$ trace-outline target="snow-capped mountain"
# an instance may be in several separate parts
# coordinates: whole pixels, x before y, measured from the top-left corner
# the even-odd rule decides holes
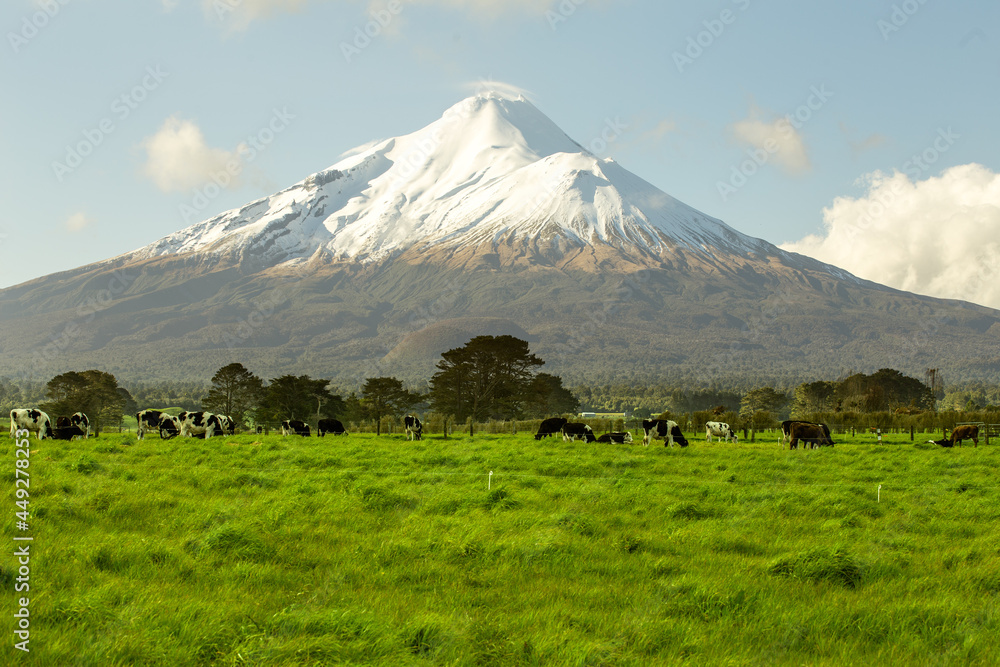
[[[291,373],[330,378],[349,390],[371,377],[392,375],[420,385],[430,377],[441,353],[480,334],[510,334],[528,340],[551,372],[571,383],[676,382],[678,386],[833,379],[847,370],[870,371],[888,367],[918,375],[933,366],[954,380],[984,378],[1000,370],[1000,312],[968,304],[913,295],[859,279],[845,271],[752,238],[676,200],[612,161],[589,154],[525,99],[487,92],[459,102],[423,130],[356,148],[330,167],[280,192],[189,227],[133,252],[0,290],[0,363],[7,374],[46,380],[66,370],[101,368],[127,380],[186,379],[206,382],[215,369],[237,360],[265,378]]]
[[[572,247],[605,245],[635,257],[669,258],[679,250],[707,255],[784,255],[771,244],[747,236],[677,200],[607,158],[596,157],[564,134],[555,124],[527,100],[489,92],[463,100],[430,125],[414,133],[361,147],[329,168],[275,194],[177,232],[133,253],[136,259],[191,252],[268,258],[272,262],[292,262],[321,254],[334,260],[374,263],[405,253],[451,253],[477,247],[489,250],[520,244]]]

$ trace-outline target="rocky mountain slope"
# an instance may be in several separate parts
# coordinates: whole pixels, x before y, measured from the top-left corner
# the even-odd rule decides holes
[[[915,375],[936,366],[952,380],[994,377],[1000,361],[1000,312],[969,304],[917,296],[865,281],[844,271],[747,236],[669,196],[612,161],[589,154],[525,99],[487,93],[460,102],[429,126],[411,134],[361,146],[330,167],[282,191],[197,224],[124,255],[0,291],[0,359],[9,374],[46,378],[65,370],[99,367],[127,379],[208,379],[217,367],[238,360],[264,376],[304,372],[352,387],[375,375],[395,375],[417,383],[429,378],[439,353],[476,335],[508,333],[525,338],[547,363],[544,371],[563,375],[570,382],[791,383],[890,366]]]

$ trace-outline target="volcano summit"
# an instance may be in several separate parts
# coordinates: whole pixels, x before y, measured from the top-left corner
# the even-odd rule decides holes
[[[418,382],[429,377],[439,354],[479,334],[511,334],[527,339],[551,372],[574,382],[668,382],[709,383],[796,382],[888,367],[915,374],[930,366],[948,369],[951,380],[989,375],[1000,367],[999,312],[970,304],[913,295],[859,279],[849,273],[745,235],[671,197],[609,159],[600,159],[575,142],[524,98],[487,93],[465,99],[421,131],[355,148],[333,166],[273,195],[209,219],[118,257],[0,291],[1,358],[6,368],[45,379],[65,370],[99,367],[126,379],[208,379],[218,367],[237,360],[264,377],[290,373],[329,377],[348,388],[380,374]]]

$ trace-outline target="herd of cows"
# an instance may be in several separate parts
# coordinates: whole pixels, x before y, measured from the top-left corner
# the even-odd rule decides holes
[[[236,424],[231,417],[203,411],[186,411],[174,416],[156,409],[145,409],[136,414],[138,439],[143,440],[147,431],[159,432],[161,439],[180,437],[210,438],[216,435],[234,435]],[[46,438],[68,440],[89,437],[90,421],[84,413],[77,412],[70,416],[59,416],[53,428],[49,415],[35,408],[10,411],[10,434],[12,438],[18,430],[33,432],[39,440]],[[559,416],[543,420],[535,436],[535,440],[561,434],[564,441],[573,441],[579,438],[586,442],[629,444],[634,441],[630,432],[614,432],[596,436],[588,424],[571,422]],[[804,447],[834,446],[827,424],[797,420],[786,420],[781,423],[782,442],[788,441],[790,449],[796,449],[801,442]],[[652,439],[662,439],[665,446],[688,447],[688,442],[676,421],[661,419],[648,419],[641,422],[644,433],[642,444],[647,447]],[[945,447],[952,447],[969,439],[978,447],[979,426],[961,425],[954,428],[949,438],[927,441]],[[726,422],[708,421],[706,425],[706,441],[711,442],[713,437],[730,442],[738,442],[737,434]],[[306,422],[298,420],[284,420],[279,427],[283,436],[292,435],[311,436],[311,428]],[[319,419],[317,434],[348,435],[343,423],[335,419]],[[418,417],[409,414],[403,420],[408,440],[421,440],[423,425]],[[264,430],[258,425],[257,434]]]
[[[573,423],[563,418],[550,418],[543,421],[534,439],[538,440],[561,433],[565,442],[580,438],[587,442],[618,443],[632,443],[631,433],[625,432],[606,433],[599,437],[595,436],[591,427],[583,423]],[[824,424],[803,421],[787,420],[781,424],[783,440],[787,440],[791,449],[797,448],[800,441],[806,447],[834,446],[828,427]],[[642,444],[647,447],[651,440],[664,440],[664,446],[673,446],[688,447],[688,442],[676,421],[660,419],[648,419],[641,422],[644,433]],[[722,422],[710,421],[706,423],[706,442],[712,442],[712,437],[729,442],[738,442],[738,436],[728,423]]]

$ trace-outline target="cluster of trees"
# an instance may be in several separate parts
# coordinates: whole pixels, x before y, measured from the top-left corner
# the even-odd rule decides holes
[[[210,388],[201,396],[200,405],[178,406],[177,396],[165,395],[158,401],[148,401],[149,391],[144,391],[141,405],[111,374],[97,370],[62,373],[48,382],[45,389],[48,400],[38,406],[52,416],[86,412],[97,431],[108,424],[119,424],[124,414],[132,414],[144,407],[181,407],[206,410],[229,415],[238,423],[248,425],[292,419],[310,421],[332,417],[351,422],[374,421],[379,431],[384,417],[396,417],[416,409],[432,409],[457,421],[538,418],[577,411],[579,402],[557,377],[535,371],[545,362],[529,351],[527,342],[511,336],[478,336],[464,346],[445,352],[430,383],[430,392],[423,394],[407,389],[399,379],[392,377],[367,378],[359,392],[344,397],[332,390],[328,379],[289,375],[273,378],[267,383],[238,362],[222,367],[212,376]]]
[[[380,432],[383,420],[415,411],[432,411],[455,422],[541,418],[580,411],[619,412],[638,419],[661,414],[675,419],[683,416],[697,428],[710,419],[727,421],[736,428],[758,430],[790,417],[880,414],[918,415],[934,411],[940,399],[945,407],[987,411],[1000,401],[1000,387],[979,387],[946,394],[937,382],[933,387],[890,368],[869,375],[857,373],[836,381],[817,381],[800,384],[788,392],[766,386],[739,392],[712,389],[681,390],[667,385],[639,387],[615,385],[566,389],[558,377],[538,371],[545,362],[530,351],[527,342],[511,336],[478,336],[461,347],[444,352],[425,394],[411,390],[395,377],[368,377],[359,391],[343,396],[331,387],[328,379],[286,375],[265,381],[237,362],[218,369],[207,389],[194,383],[177,383],[168,387],[136,384],[131,394],[109,373],[97,370],[62,373],[44,385],[27,383],[19,385],[0,379],[0,404],[10,408],[37,405],[54,417],[85,411],[96,429],[120,423],[122,416],[146,407],[203,409],[232,416],[237,422],[249,425],[292,419],[310,421],[331,417],[354,423],[374,422]]]

